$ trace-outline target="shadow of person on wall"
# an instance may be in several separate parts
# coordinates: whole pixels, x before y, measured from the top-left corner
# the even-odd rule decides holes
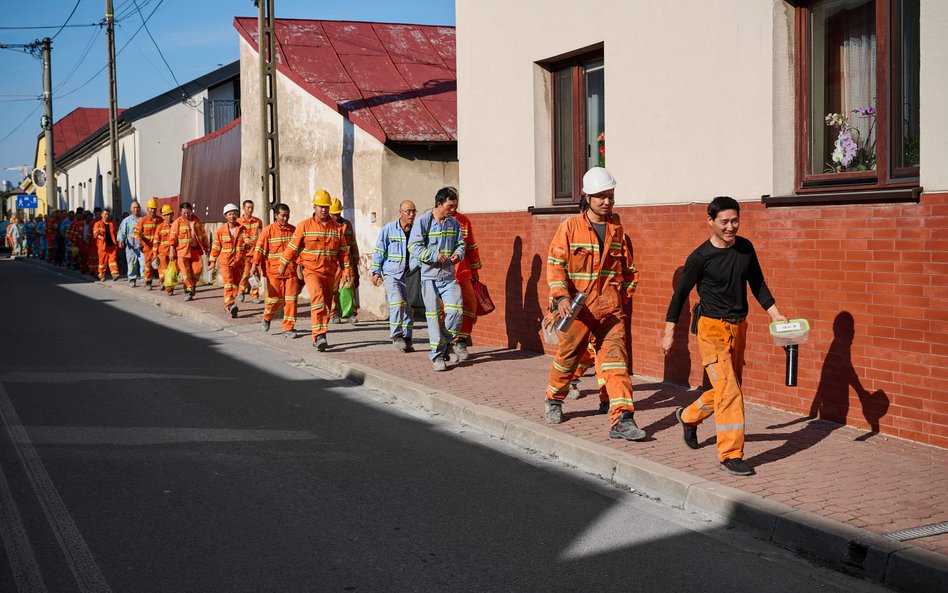
[[[519,334],[515,322],[522,313],[524,301],[523,296],[524,287],[522,273],[522,239],[519,235],[514,238],[511,257],[508,267],[505,282],[505,299],[504,310],[508,349],[515,349],[520,345]]]
[[[543,345],[540,336],[542,322],[544,314],[539,301],[538,288],[543,263],[540,255],[535,254],[532,261],[530,275],[527,281],[523,297],[523,306],[519,328],[519,340],[523,349],[533,352],[543,352]]]
[[[859,436],[855,440],[864,441],[879,433],[879,421],[888,410],[889,401],[884,391],[880,390],[871,393],[864,388],[853,366],[851,351],[855,333],[853,316],[847,311],[842,311],[835,317],[833,325],[834,336],[823,363],[819,383],[807,416],[789,422],[768,426],[767,429],[779,429],[807,422],[803,428],[786,436],[786,442],[775,449],[762,453],[759,457],[768,461],[756,460],[758,465],[783,458],[814,445],[836,430],[843,427],[848,416],[850,403],[849,393],[850,387],[855,391],[862,406],[863,413],[872,428],[869,433]],[[771,440],[784,435],[751,435],[747,440]],[[828,422],[813,422],[821,419]]]

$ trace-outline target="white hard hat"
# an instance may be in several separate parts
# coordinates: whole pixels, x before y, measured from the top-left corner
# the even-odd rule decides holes
[[[239,210],[238,206],[232,203],[228,203],[224,208],[223,210],[223,214],[226,215],[226,213],[231,211],[235,211],[239,212]]]
[[[616,188],[616,181],[610,171],[602,167],[593,167],[587,171],[583,177],[583,183],[582,190],[585,194],[590,195],[596,194]]]

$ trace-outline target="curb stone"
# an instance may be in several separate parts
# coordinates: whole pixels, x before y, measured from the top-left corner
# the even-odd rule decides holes
[[[727,486],[699,478],[672,468],[569,435],[548,426],[414,383],[365,366],[307,353],[302,359],[314,367],[358,385],[386,392],[396,399],[418,406],[456,422],[466,424],[521,447],[545,452],[575,465],[584,471],[601,476],[687,511],[709,513],[726,519],[729,524],[751,529],[762,539],[845,573],[866,578],[909,593],[944,593],[948,577],[948,558],[883,536]],[[223,331],[229,331],[231,327],[211,314],[175,301],[165,301],[115,283],[98,283],[111,290],[117,290],[146,304],[151,304],[171,314]],[[257,336],[252,332],[231,332],[298,358],[301,354],[282,348],[273,336]],[[48,267],[45,262],[21,260],[38,267]],[[83,277],[65,269],[56,269],[60,273]]]

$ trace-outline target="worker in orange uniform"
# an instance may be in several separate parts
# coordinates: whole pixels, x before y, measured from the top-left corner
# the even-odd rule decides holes
[[[155,272],[152,261],[155,259],[157,246],[155,241],[156,231],[163,219],[157,213],[158,201],[153,198],[146,203],[147,214],[140,219],[133,232],[133,237],[141,246],[143,260],[142,271],[143,280],[148,290],[153,290],[153,279]]]
[[[686,408],[678,407],[676,417],[682,429],[684,442],[691,449],[698,449],[697,426],[713,414],[720,467],[731,474],[746,476],[756,473],[743,459],[745,438],[743,396],[741,387],[748,311],[747,286],[774,322],[786,322],[766,284],[753,244],[748,240],[738,236],[740,207],[737,201],[727,195],[713,198],[707,208],[707,223],[711,232],[710,238],[697,247],[688,257],[668,308],[661,348],[665,356],[671,351],[674,340],[674,329],[688,296],[696,285],[700,301],[697,323],[697,343],[702,362],[712,387]]]
[[[244,200],[242,204],[242,213],[239,219],[240,224],[245,228],[246,238],[250,251],[252,252],[263,227],[263,223],[261,219],[253,215],[254,209],[254,202],[251,200]],[[249,297],[254,304],[260,304],[263,302],[260,297],[259,292],[259,286],[251,286],[249,281],[250,275],[250,269],[252,265],[252,254],[245,258],[245,267],[239,285],[238,300],[243,303],[246,296],[249,292]]]
[[[77,208],[75,217],[66,230],[65,234],[67,250],[66,264],[67,268],[80,269],[80,258],[82,233],[85,225],[84,208]]]
[[[203,223],[193,212],[191,204],[187,202],[182,202],[179,208],[180,216],[173,222],[169,236],[169,243],[174,252],[179,273],[183,279],[184,289],[187,296],[186,301],[193,301],[197,281],[202,270],[202,263],[201,256],[211,250]]]
[[[161,213],[162,222],[160,222],[156,228],[154,238],[155,254],[158,260],[158,277],[159,285],[164,287],[168,295],[173,295],[174,290],[174,286],[165,286],[164,280],[166,271],[170,261],[174,258],[174,254],[170,244],[172,222],[172,218],[174,213],[173,207],[167,204],[162,206]]]
[[[280,258],[294,234],[296,227],[289,223],[290,210],[288,206],[282,203],[276,205],[273,210],[274,222],[263,229],[254,248],[249,275],[256,276],[261,269],[266,280],[266,302],[260,327],[265,331],[269,331],[271,322],[277,310],[283,305],[282,336],[291,339],[296,337],[295,328],[298,295],[300,291],[300,283],[294,265],[280,272],[281,264]]]
[[[55,263],[57,257],[56,248],[57,250],[56,239],[59,229],[60,221],[59,212],[58,210],[51,214],[46,215],[45,236],[47,248],[46,257],[48,263]]]
[[[551,307],[561,318],[574,317],[566,331],[558,332],[559,344],[551,369],[546,390],[545,417],[550,424],[562,423],[562,405],[583,352],[587,350],[592,335],[599,368],[609,398],[610,438],[638,441],[647,435],[635,424],[632,386],[628,365],[629,355],[626,343],[626,304],[631,300],[637,280],[637,272],[631,262],[622,226],[612,212],[616,181],[606,168],[594,167],[584,175],[579,215],[568,218],[559,227],[550,246],[547,274],[549,280]],[[574,316],[572,302],[578,293],[585,293],[586,299]]]
[[[277,275],[283,277],[288,269],[298,258],[303,270],[303,279],[310,296],[313,344],[318,351],[323,352],[328,348],[327,332],[333,288],[337,269],[343,268],[343,282],[350,282],[349,248],[342,229],[330,215],[331,197],[327,191],[320,189],[313,194],[314,214],[297,225],[295,231],[281,257]]]
[[[453,351],[457,354],[460,361],[468,360],[469,354],[467,347],[473,327],[476,322],[477,299],[472,284],[479,281],[479,271],[482,267],[477,244],[470,219],[456,210],[453,217],[458,221],[465,244],[465,252],[464,259],[460,261],[456,267],[456,280],[460,286],[462,299],[462,316],[460,328],[454,340]]]
[[[236,318],[239,311],[236,301],[240,281],[243,275],[246,255],[251,247],[247,242],[246,230],[238,220],[240,211],[235,204],[226,204],[223,210],[226,222],[216,230],[209,258],[210,277],[212,281],[218,265],[223,281],[223,295],[225,308],[230,314],[232,318]]]
[[[98,258],[96,241],[93,235],[94,226],[97,221],[92,211],[87,210],[84,214],[84,223],[82,233],[79,244],[80,250],[80,262],[81,272],[97,276],[98,272]]]
[[[117,237],[117,226],[111,218],[111,210],[106,208],[101,211],[101,219],[94,224],[92,235],[96,242],[98,261],[97,267],[99,280],[104,282],[106,269],[108,269],[113,281],[117,281],[119,276],[119,269],[117,259],[118,242]]]
[[[351,286],[354,292],[353,297],[353,313],[347,319],[354,324],[358,322],[357,317],[358,310],[357,291],[359,284],[359,253],[354,234],[352,224],[342,216],[343,210],[342,202],[337,198],[333,198],[330,213],[334,220],[343,228],[343,232],[350,251],[350,272],[352,280]],[[339,289],[342,285],[342,269],[337,270],[333,295],[333,302],[331,310],[331,323],[337,324],[343,322],[340,312],[339,299]]]

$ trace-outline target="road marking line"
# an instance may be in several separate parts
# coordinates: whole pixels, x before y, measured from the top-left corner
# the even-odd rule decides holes
[[[0,538],[7,553],[17,590],[21,593],[46,593],[47,589],[43,579],[7,480],[0,467]]]
[[[0,417],[46,516],[80,589],[84,593],[110,593],[111,591],[93,557],[91,552],[74,522],[30,440],[14,408],[2,383],[0,383]]]

